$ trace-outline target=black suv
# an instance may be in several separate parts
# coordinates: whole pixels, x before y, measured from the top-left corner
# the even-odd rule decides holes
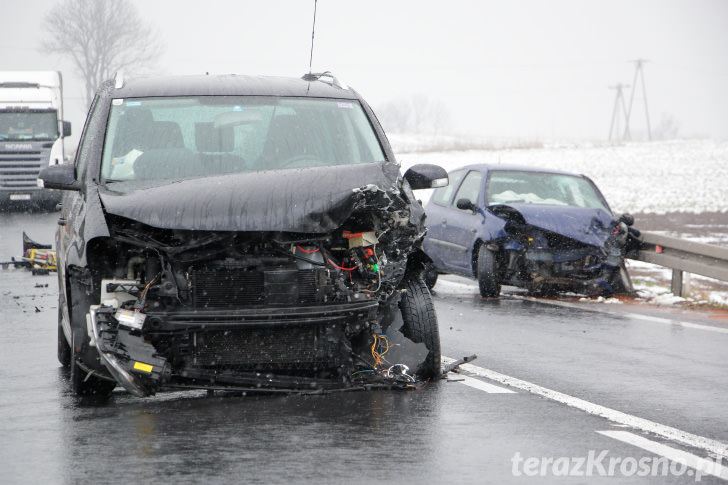
[[[137,396],[147,396],[162,388],[325,390],[335,388],[409,387],[440,374],[439,332],[431,298],[421,273],[428,260],[422,251],[425,213],[411,190],[447,185],[446,171],[434,165],[416,165],[401,176],[390,145],[370,108],[357,93],[327,74],[309,74],[300,79],[225,75],[124,80],[120,76],[101,85],[90,109],[74,165],[51,166],[40,174],[46,188],[65,190],[56,244],[59,282],[58,358],[70,370],[74,393],[108,395],[118,383]]]

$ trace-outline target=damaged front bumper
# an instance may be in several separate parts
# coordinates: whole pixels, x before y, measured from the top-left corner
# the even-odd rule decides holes
[[[139,397],[144,397],[155,393],[160,386],[169,380],[171,373],[170,366],[166,359],[158,356],[154,348],[139,335],[139,329],[120,324],[115,308],[104,305],[92,305],[90,309],[88,320],[91,339],[90,344],[96,347],[102,362],[113,378],[129,392]]]
[[[93,305],[90,309],[88,323],[90,339],[110,375],[129,392],[140,397],[152,395],[163,388],[185,388],[301,392],[320,392],[337,389],[416,387],[418,380],[408,372],[428,355],[424,344],[417,344],[405,338],[398,330],[401,318],[387,329],[389,337],[388,346],[397,347],[388,356],[393,364],[376,370],[370,354],[370,323],[376,321],[378,302],[358,302],[352,304],[276,309],[238,310],[227,313],[194,311],[163,315],[116,308],[109,304]]]

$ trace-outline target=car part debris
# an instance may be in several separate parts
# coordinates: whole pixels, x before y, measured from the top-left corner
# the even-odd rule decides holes
[[[461,358],[448,364],[443,366],[442,371],[442,375],[444,376],[451,372],[459,372],[459,366],[463,364],[471,362],[476,359],[477,359],[477,355],[473,354],[473,355]]]
[[[29,238],[25,232],[23,232],[23,256],[16,260],[13,256],[10,261],[4,262],[0,262],[1,269],[6,269],[11,265],[16,268],[23,268],[30,269],[33,275],[46,275],[53,271],[57,271],[56,255],[51,246],[38,243]]]

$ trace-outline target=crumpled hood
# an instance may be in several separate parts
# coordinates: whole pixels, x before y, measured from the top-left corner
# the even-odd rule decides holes
[[[612,215],[601,209],[560,206],[551,206],[527,204],[490,205],[489,210],[501,218],[518,223],[523,223],[567,237],[588,245],[602,247],[611,233]]]
[[[134,220],[157,228],[214,231],[274,231],[328,233],[339,227],[357,209],[365,204],[368,195],[374,192],[384,192],[391,196],[397,191],[396,183],[400,168],[394,163],[369,163],[363,164],[227,174],[228,175],[185,180],[124,193],[101,189],[100,194],[104,209],[108,213]]]

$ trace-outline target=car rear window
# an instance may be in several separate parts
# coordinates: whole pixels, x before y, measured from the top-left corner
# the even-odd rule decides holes
[[[105,182],[189,178],[239,172],[378,162],[385,161],[385,156],[374,130],[362,106],[355,100],[268,97],[258,96],[201,96],[153,98],[114,99],[108,125],[102,162],[102,176]]]

